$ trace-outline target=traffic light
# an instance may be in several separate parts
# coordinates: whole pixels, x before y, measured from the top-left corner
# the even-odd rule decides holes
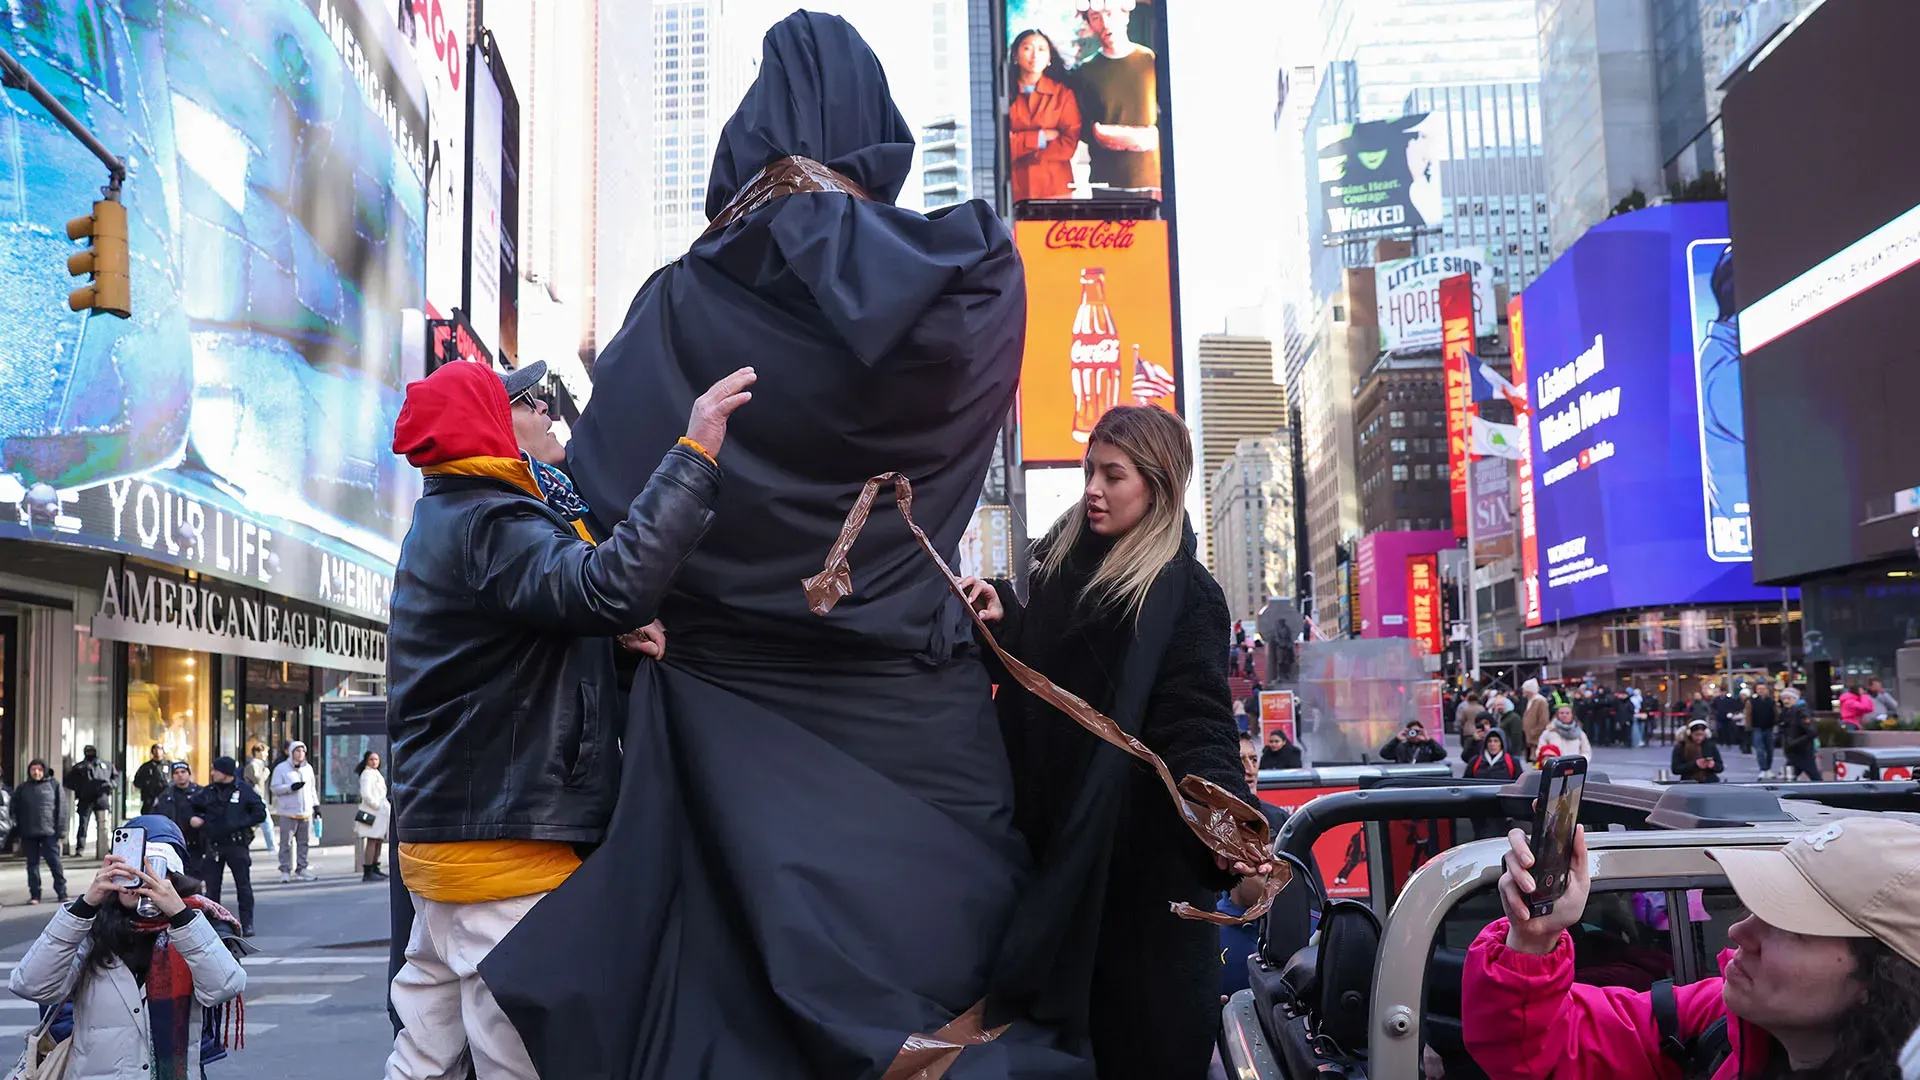
[[[76,312],[104,312],[124,319],[130,317],[130,289],[127,217],[124,205],[114,199],[94,202],[92,214],[70,220],[67,225],[68,238],[77,241],[90,241],[90,250],[71,255],[67,264],[69,275],[91,275],[91,284],[71,291],[68,300],[69,307]]]

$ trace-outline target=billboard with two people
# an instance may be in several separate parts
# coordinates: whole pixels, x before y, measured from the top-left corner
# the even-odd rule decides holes
[[[1013,201],[1111,196],[1161,196],[1160,66],[1163,62],[1158,0],[1007,0],[1009,129]]]

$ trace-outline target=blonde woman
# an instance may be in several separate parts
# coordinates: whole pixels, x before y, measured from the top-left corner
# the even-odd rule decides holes
[[[1065,1031],[1071,1050],[1091,1053],[1102,1080],[1196,1080],[1207,1073],[1218,1015],[1219,941],[1215,927],[1174,917],[1168,902],[1185,901],[1206,910],[1251,867],[1224,869],[1182,823],[1156,775],[1002,677],[998,705],[1015,781],[1015,822],[1031,844],[1037,868],[1002,952],[993,997]],[[1195,538],[1182,509],[1192,462],[1192,437],[1181,420],[1155,407],[1120,407],[1109,411],[1092,432],[1084,464],[1085,494],[1038,545],[1030,598],[1023,605],[1007,582],[966,581],[969,598],[1010,652],[1096,707],[1163,757],[1175,776],[1201,776],[1252,802],[1240,764],[1226,666],[1230,618],[1221,588],[1195,558]]]

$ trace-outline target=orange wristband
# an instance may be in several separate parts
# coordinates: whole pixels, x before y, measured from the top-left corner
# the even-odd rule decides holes
[[[683,436],[678,441],[678,445],[683,445],[695,451],[716,467],[718,463],[714,455],[699,443],[691,438]]]

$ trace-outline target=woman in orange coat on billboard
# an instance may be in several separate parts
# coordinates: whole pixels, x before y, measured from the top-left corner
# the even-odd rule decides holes
[[[1017,36],[1010,50],[1010,81],[1015,90],[1009,110],[1013,200],[1069,197],[1073,178],[1071,161],[1080,141],[1082,120],[1076,94],[1066,83],[1066,69],[1050,39],[1041,30],[1029,29]]]

